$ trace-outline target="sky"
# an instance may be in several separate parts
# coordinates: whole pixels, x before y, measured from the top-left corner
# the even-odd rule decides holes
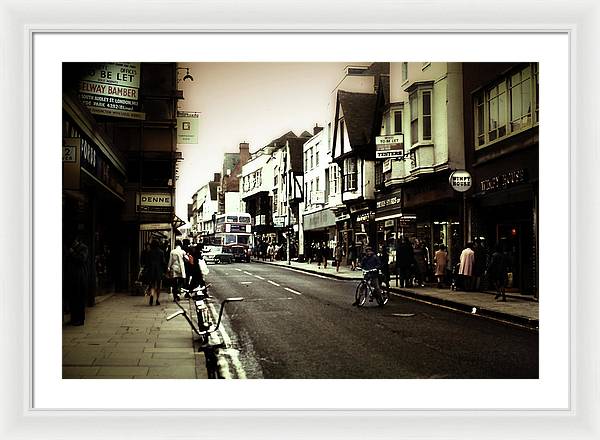
[[[187,204],[191,203],[193,194],[202,186],[213,178],[214,173],[221,172],[224,152],[239,152],[239,142],[249,142],[251,153],[291,130],[298,136],[305,130],[311,132],[316,123],[321,126],[327,124],[329,96],[343,75],[344,69],[349,63],[249,63],[178,63],[183,67],[187,67],[194,80],[180,81],[178,85],[185,95],[178,105],[179,110],[199,113],[198,145],[179,145],[178,150],[182,152],[184,160],[179,162],[176,189],[176,214],[182,219],[187,220]],[[179,78],[187,72],[179,70]]]

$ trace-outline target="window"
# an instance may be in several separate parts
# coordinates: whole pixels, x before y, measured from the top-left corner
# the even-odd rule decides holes
[[[324,181],[325,187],[324,202],[327,203],[329,198],[329,195],[331,190],[330,171],[331,170],[327,169],[325,171],[325,177]]]
[[[319,177],[316,177],[315,184],[315,191],[319,191],[319,179],[320,181]]]
[[[384,181],[383,168],[383,160],[379,160],[375,162],[375,183],[376,187],[380,186],[382,185]]]
[[[318,167],[319,165],[319,150],[318,146],[319,145],[315,146],[315,166]]]
[[[277,212],[278,200],[278,195],[276,189],[273,193],[273,211],[276,212]]]
[[[312,146],[309,150],[310,162],[310,168],[312,171],[314,164],[314,159],[313,150]]]
[[[411,93],[409,98],[411,127],[410,126],[411,145],[414,145],[419,142],[430,141],[432,140],[432,90],[420,87]]]
[[[410,96],[410,104],[411,126],[411,145],[417,144],[418,140],[418,109],[417,105],[418,105],[417,93],[415,93]]]
[[[423,124],[422,122],[423,130],[423,134],[422,136],[423,140],[431,140],[431,91],[423,91],[422,96],[422,110]]]
[[[474,139],[476,148],[480,148],[486,144],[502,138],[520,130],[530,127],[539,121],[538,78],[538,64],[534,63],[515,71],[477,93],[473,97]]]
[[[339,172],[337,164],[332,164],[329,169],[330,189],[330,193],[336,194],[339,193],[338,182],[338,174]]]
[[[330,153],[332,149],[332,144],[331,140],[332,134],[332,130],[331,123],[328,123],[328,153]]]
[[[314,181],[311,181],[310,184],[310,191],[309,202],[312,206],[312,197],[314,189]]]
[[[531,124],[532,110],[531,70],[529,66],[524,69],[512,75],[509,81],[510,85],[511,109],[511,130],[515,131]]]
[[[393,133],[396,134],[400,134],[403,132],[402,129],[402,111],[397,111],[393,112]]]
[[[358,181],[357,158],[346,158],[344,161],[344,191],[355,191],[358,185]]]
[[[487,93],[487,102],[488,126],[488,134],[490,141],[502,136],[506,135],[506,84],[503,82],[489,89]]]
[[[304,154],[304,170],[308,170],[308,151],[305,151]]]
[[[274,172],[274,186],[276,187],[278,184],[278,180],[279,168],[277,167],[275,167]]]
[[[304,188],[304,199],[305,205],[308,204],[308,183],[305,183]]]
[[[402,65],[402,82],[404,82],[408,80],[408,64],[407,62],[403,62]]]

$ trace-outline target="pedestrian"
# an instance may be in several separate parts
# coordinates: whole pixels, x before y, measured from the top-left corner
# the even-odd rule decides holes
[[[357,257],[356,246],[355,244],[352,240],[349,244],[348,249],[348,262],[349,262],[351,266],[351,270],[354,271],[356,270],[356,261]]]
[[[415,276],[417,286],[424,287],[426,283],[424,283],[428,265],[428,257],[425,249],[422,244],[420,240],[415,239],[413,251],[414,260]]]
[[[269,244],[267,248],[267,252],[269,260],[269,261],[273,261],[274,251],[274,247],[272,243],[273,242],[269,242]]]
[[[378,256],[381,262],[381,269],[384,280],[387,286],[389,286],[390,273],[389,272],[389,255],[386,244],[382,244],[379,248]]]
[[[463,281],[463,286],[465,291],[469,291],[472,289],[473,279],[473,268],[474,258],[473,243],[469,242],[461,253],[460,258],[459,274]]]
[[[326,242],[322,242],[321,247],[321,253],[322,257],[323,267],[325,269],[327,268],[328,260],[328,254],[329,250]]]
[[[150,244],[150,248],[146,258],[146,275],[148,286],[150,299],[149,300],[149,305],[152,306],[154,301],[154,296],[156,299],[156,305],[160,305],[159,299],[162,279],[165,273],[165,258],[163,250],[160,248],[158,240],[154,239]]]
[[[411,267],[414,263],[414,253],[413,248],[408,238],[409,237],[404,236],[401,242],[398,246],[397,253],[397,269],[400,279],[400,287],[410,287],[411,285],[410,279],[411,273]]]
[[[444,288],[444,280],[446,273],[448,262],[448,254],[446,250],[446,246],[444,244],[440,244],[438,249],[435,253],[434,259],[435,269],[435,275],[437,279],[437,288]]]
[[[182,243],[180,240],[176,240],[175,247],[170,253],[168,267],[169,275],[172,280],[173,299],[178,302],[180,298],[181,288],[186,277],[184,255],[185,257],[185,252],[182,248]],[[152,305],[152,297],[150,300],[150,305]],[[157,305],[159,305],[158,299],[157,295]]]
[[[84,325],[85,317],[85,308],[89,291],[89,252],[87,247],[79,236],[75,236],[72,241],[70,246],[67,251],[65,260],[65,283],[67,290],[67,295],[71,317],[70,324],[74,326],[79,326]]]
[[[140,256],[140,270],[138,276],[138,280],[144,288],[144,294],[145,296],[149,295],[148,273],[148,269],[149,261],[148,261],[150,249],[150,242],[146,242]]]
[[[483,244],[480,239],[476,239],[474,243],[474,247],[473,249],[474,253],[473,274],[473,287],[475,291],[480,291],[482,278],[486,270],[487,264],[487,253],[485,248]]]
[[[318,268],[320,268],[322,263],[323,257],[323,249],[320,242],[317,242],[315,246],[315,258],[317,262]]]
[[[491,255],[489,264],[486,271],[487,276],[490,283],[494,288],[496,292],[495,299],[498,300],[501,296],[501,301],[506,302],[506,296],[505,291],[508,275],[508,258],[504,253],[501,245],[498,244],[493,254]]]
[[[335,252],[335,256],[336,272],[339,272],[340,265],[343,257],[343,250],[342,245],[343,244],[339,243],[336,245]]]

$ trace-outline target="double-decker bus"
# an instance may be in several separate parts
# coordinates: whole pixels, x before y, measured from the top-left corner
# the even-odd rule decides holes
[[[251,252],[253,246],[253,239],[251,222],[251,218],[250,214],[244,213],[237,213],[233,214],[220,214],[216,216],[215,223],[215,233],[211,240],[211,244],[230,248],[233,255],[236,261],[243,261],[250,262]]]

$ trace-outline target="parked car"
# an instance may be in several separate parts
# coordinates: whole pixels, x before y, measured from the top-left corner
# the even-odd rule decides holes
[[[234,256],[229,248],[221,246],[205,246],[202,251],[202,255],[207,263],[213,263],[217,264],[222,263],[230,263],[234,262]]]

